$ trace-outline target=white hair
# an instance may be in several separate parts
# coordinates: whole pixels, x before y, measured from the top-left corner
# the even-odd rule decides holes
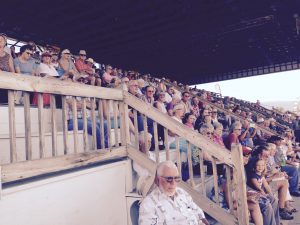
[[[157,167],[157,176],[163,176],[163,175],[165,168],[176,169],[178,171],[176,166],[173,161],[167,160],[169,161],[165,161],[160,163],[159,164]]]
[[[139,133],[139,143],[141,143],[141,144],[145,142],[144,138],[145,132],[146,131],[142,131],[140,132]],[[152,137],[151,133],[147,132],[147,136],[149,140],[150,139],[151,141]]]

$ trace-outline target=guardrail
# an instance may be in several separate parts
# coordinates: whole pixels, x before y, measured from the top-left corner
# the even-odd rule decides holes
[[[126,92],[120,90],[89,86],[76,83],[48,78],[44,78],[0,72],[0,89],[8,89],[8,95],[10,154],[10,164],[2,165],[2,182],[9,182],[56,171],[68,169],[111,158],[128,156],[150,171],[155,172],[156,165],[159,161],[159,134],[167,144],[171,133],[174,138],[174,145],[177,153],[176,162],[180,172],[182,161],[181,157],[184,153],[187,158],[188,170],[190,182],[182,182],[180,185],[187,190],[204,210],[223,224],[249,224],[244,171],[242,154],[240,145],[232,146],[232,152],[220,147],[198,133],[187,128],[183,125],[149,105]],[[215,193],[217,197],[219,189],[218,183],[217,164],[222,162],[226,169],[227,187],[229,191],[229,198],[228,202],[230,210],[228,213],[219,206],[219,198],[214,202],[206,196],[205,185],[205,153],[211,157]],[[19,163],[16,142],[15,115],[15,91],[22,91],[24,99],[25,143],[26,160]],[[31,136],[30,105],[29,99],[32,92],[38,92],[39,153],[37,158],[33,157]],[[44,150],[45,146],[43,124],[43,94],[50,94],[52,154],[46,158]],[[138,135],[139,131],[138,122],[142,118],[144,131],[152,132],[153,136],[156,161],[152,161],[138,150]],[[57,134],[57,122],[55,114],[57,110],[62,110],[62,116],[61,120],[63,137],[63,154],[58,155]],[[199,175],[200,183],[196,181],[193,169],[193,155],[198,158],[200,167]],[[70,153],[68,138],[68,130],[72,124],[74,150]],[[78,148],[78,130],[83,130],[83,149]],[[166,160],[170,159],[170,151],[171,145],[165,144]],[[128,105],[132,108],[133,119],[129,117]],[[78,114],[79,110],[82,114],[81,123],[79,127]],[[61,100],[62,104],[61,109],[57,107],[56,100]],[[71,109],[73,120],[68,120],[68,113]],[[237,202],[237,215],[234,214],[234,202]],[[114,144],[112,140],[110,130],[114,130]],[[91,150],[89,146],[88,133],[91,135]],[[86,116],[89,109],[91,116]],[[134,128],[130,127],[131,121]]]

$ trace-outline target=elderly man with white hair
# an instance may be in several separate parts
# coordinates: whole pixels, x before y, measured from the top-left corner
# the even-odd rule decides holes
[[[178,170],[175,164],[171,161],[166,161],[159,164],[157,168],[156,180],[155,181],[157,186],[153,190],[148,196],[144,198],[140,206],[139,215],[139,225],[148,225],[152,224],[161,225],[194,225],[209,224],[205,217],[203,212],[193,201],[190,195],[182,189],[177,187],[177,183],[181,180]]]

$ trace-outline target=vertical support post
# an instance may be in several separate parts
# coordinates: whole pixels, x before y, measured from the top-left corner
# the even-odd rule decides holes
[[[111,102],[111,100],[107,100],[106,103],[106,107],[107,105],[106,109],[107,119],[106,117],[107,121],[107,128],[108,142],[108,146],[110,150],[112,146],[111,135],[111,118],[110,109],[112,105]]]
[[[231,171],[231,167],[227,165],[225,165],[226,171],[226,184],[228,192],[228,198],[230,213],[233,214],[233,205],[232,190],[232,186]]]
[[[83,139],[84,151],[88,151],[89,144],[88,141],[88,137],[87,120],[87,101],[86,103],[87,99],[85,98],[83,98],[82,106],[83,122]]]
[[[203,150],[200,150],[198,147],[197,151],[198,150],[200,162],[200,174],[201,178],[202,192],[203,196],[206,196],[206,192],[205,177],[205,173],[204,168],[205,170],[204,163]]]
[[[233,172],[235,173],[234,176],[236,178],[237,186],[236,190],[235,190],[237,194],[237,205],[238,203],[237,210],[237,215],[239,224],[242,224],[249,225],[249,220],[248,209],[246,191],[246,184],[244,168],[243,161],[242,149],[240,144],[233,144],[231,147],[232,156],[232,160],[234,165],[234,169]]]
[[[192,158],[191,149],[191,145],[189,141],[187,141],[187,155],[188,165],[189,173],[189,177],[191,184],[191,185],[194,189],[195,186],[193,174]]]
[[[39,150],[40,158],[44,158],[45,156],[45,144],[44,127],[44,120],[43,115],[44,117],[43,110],[44,110],[43,105],[43,95],[42,93],[38,93],[38,117],[39,135]]]
[[[30,97],[28,92],[24,92],[24,113],[25,131],[25,142],[26,156],[26,160],[31,160],[32,158],[32,149],[31,132],[31,127],[30,110]]]
[[[92,146],[93,150],[96,150],[97,149],[97,145],[96,128],[96,121],[95,110],[96,104],[94,96],[93,99],[92,97],[90,101],[91,107],[91,114],[92,130]]]
[[[103,104],[103,100],[99,99],[98,113],[100,122],[100,135],[101,145],[101,149],[105,148],[105,144],[104,129],[104,117],[103,112],[104,108]]]
[[[147,117],[145,114],[143,117],[144,134],[144,142],[146,153],[147,156],[149,151],[148,150],[149,147],[148,144],[148,128],[147,121]]]
[[[166,128],[164,128],[164,142],[166,154],[166,160],[169,160],[170,158],[169,146],[168,141],[168,129]]]
[[[67,103],[66,96],[62,96],[62,118],[63,134],[64,151],[64,155],[68,154],[69,153],[68,140],[68,107]]]
[[[216,198],[216,202],[218,206],[220,202],[219,198],[219,194],[218,179],[217,170],[216,159],[214,158],[213,157],[212,162],[213,175],[214,189],[215,194]]]
[[[179,138],[177,135],[175,138],[176,145],[177,157],[177,167],[180,175],[181,175],[181,171],[182,167],[181,169],[182,164],[181,159],[181,155],[179,145]]]
[[[153,121],[154,136],[153,139],[154,137],[155,150],[156,162],[158,163],[160,162],[159,151],[158,135],[158,129],[157,122],[155,121]]]
[[[113,101],[113,105],[114,121],[114,125],[115,141],[115,147],[118,147],[119,145],[119,140],[118,136],[119,138],[118,131],[118,103],[117,101]]]
[[[74,149],[74,153],[77,153],[78,151],[78,126],[77,109],[77,101],[76,97],[72,97],[72,107],[73,123],[73,133]]]
[[[52,134],[52,156],[57,156],[57,133],[56,120],[55,122],[56,116],[56,104],[55,97],[52,93],[50,96],[51,118],[51,122]]]
[[[138,126],[137,111],[135,110],[133,110],[134,120],[134,129],[135,141],[135,145],[136,149],[139,149],[139,135]]]
[[[8,92],[8,101],[9,119],[9,128],[10,146],[10,162],[12,163],[17,161],[16,141],[16,133],[15,114],[15,92],[10,90]]]

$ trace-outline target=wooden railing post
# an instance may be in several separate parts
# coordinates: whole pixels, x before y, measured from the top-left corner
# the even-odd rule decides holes
[[[240,144],[233,144],[231,147],[232,156],[232,160],[234,165],[234,171],[233,169],[234,177],[234,182],[236,182],[236,189],[235,187],[237,206],[237,215],[239,224],[248,225],[249,225],[249,220],[248,209],[246,191],[246,183],[244,167],[242,151],[242,148]]]
[[[122,102],[120,102],[120,110],[121,134],[121,140],[122,146],[124,146],[130,143],[130,137],[129,126],[129,122],[128,105],[126,103]]]

